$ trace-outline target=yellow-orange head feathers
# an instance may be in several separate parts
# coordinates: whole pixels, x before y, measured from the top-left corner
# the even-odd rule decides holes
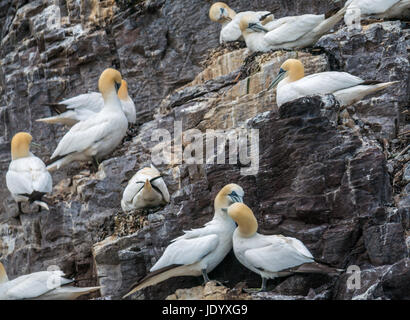
[[[29,156],[29,154],[30,144],[32,140],[32,136],[28,133],[24,132],[20,132],[16,134],[15,134],[11,142],[11,150],[12,158],[13,160]]]
[[[104,97],[108,94],[112,92],[116,93],[115,92],[115,86],[116,84],[121,85],[122,79],[120,72],[112,68],[106,68],[102,73],[99,79],[98,86],[99,90],[103,96]]]
[[[242,203],[233,203],[228,209],[228,214],[238,225],[239,231],[243,237],[250,237],[256,233],[258,228],[258,224],[256,219],[252,211],[249,207]]]

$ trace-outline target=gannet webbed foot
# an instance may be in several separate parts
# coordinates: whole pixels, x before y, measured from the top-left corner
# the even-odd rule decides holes
[[[261,288],[244,288],[243,291],[247,293],[253,293],[266,292],[267,290],[266,286],[267,280],[266,278],[262,278],[262,284]]]

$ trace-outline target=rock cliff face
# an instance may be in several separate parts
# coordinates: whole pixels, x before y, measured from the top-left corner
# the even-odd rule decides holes
[[[0,257],[11,278],[57,265],[67,274],[78,279],[80,286],[102,284],[102,297],[120,298],[138,278],[144,276],[161,255],[170,240],[182,234],[182,230],[199,227],[211,219],[213,212],[213,199],[222,186],[230,182],[239,183],[245,191],[245,203],[252,208],[259,222],[259,232],[266,234],[282,234],[302,240],[316,258],[342,268],[357,264],[361,269],[361,289],[349,289],[347,272],[338,278],[315,275],[298,275],[269,282],[270,293],[250,296],[240,293],[241,281],[251,286],[260,286],[259,278],[241,265],[231,252],[209,276],[224,283],[225,287],[196,288],[203,281],[192,277],[171,279],[133,295],[134,299],[218,298],[263,299],[287,298],[301,299],[409,299],[410,178],[408,140],[409,63],[408,59],[409,29],[398,21],[374,23],[353,34],[341,23],[333,33],[322,37],[314,49],[289,52],[278,51],[249,57],[243,45],[218,46],[219,26],[208,19],[210,1],[166,0],[139,1],[0,1],[1,43],[0,116]],[[32,151],[44,160],[48,159],[67,128],[39,123],[34,120],[54,113],[48,105],[84,92],[97,90],[97,80],[102,70],[110,66],[118,68],[129,84],[129,92],[137,107],[138,123],[110,158],[102,162],[97,173],[91,172],[89,164],[79,163],[53,174],[54,188],[49,212],[26,214],[16,218],[17,208],[5,186],[5,175],[10,159],[10,141],[15,132],[29,130],[42,149]],[[207,130],[225,130],[225,133],[254,131],[259,142],[258,163],[242,161],[229,164],[228,147],[222,157],[224,164],[208,163],[191,164],[175,162],[155,165],[163,174],[171,196],[170,205],[153,210],[142,210],[126,215],[121,212],[120,201],[126,182],[139,168],[151,164],[151,152],[158,142],[151,140],[156,129],[166,129],[174,139],[179,123],[185,133],[195,133],[205,141]],[[278,108],[275,103],[275,91],[266,91],[267,83],[274,77],[283,61],[296,56],[304,62],[308,74],[329,70],[343,70],[366,79],[389,81],[400,80],[398,84],[342,110],[332,95],[299,99]],[[306,13],[322,13],[333,8],[329,1],[260,1],[246,4],[240,1],[230,1],[230,6],[238,10],[263,8],[274,11],[276,17]],[[253,174],[244,174],[252,164],[258,168]],[[184,136],[182,146],[186,150],[189,145],[189,136]]]

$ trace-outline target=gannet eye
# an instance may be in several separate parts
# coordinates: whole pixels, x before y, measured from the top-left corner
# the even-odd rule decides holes
[[[236,203],[234,202],[243,202],[242,198],[243,197],[239,195],[234,191],[233,191],[228,195],[232,201],[232,202]]]

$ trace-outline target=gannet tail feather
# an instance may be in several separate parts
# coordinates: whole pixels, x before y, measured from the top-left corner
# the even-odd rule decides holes
[[[312,30],[312,32],[316,34],[320,37],[322,35],[327,32],[343,18],[345,13],[347,9],[347,7],[343,7],[334,14],[331,16],[327,18],[325,16],[325,20]]]
[[[288,271],[296,273],[315,273],[324,274],[335,275],[339,275],[344,271],[343,269],[339,269],[332,267],[316,262],[309,262],[311,263],[306,263],[293,268],[291,268],[285,271]]]
[[[148,274],[143,278],[133,285],[133,289],[121,298],[125,298],[134,293],[142,289],[156,284],[164,281],[170,278],[180,276],[188,276],[190,275],[186,265],[178,265],[174,264],[157,270]]]

